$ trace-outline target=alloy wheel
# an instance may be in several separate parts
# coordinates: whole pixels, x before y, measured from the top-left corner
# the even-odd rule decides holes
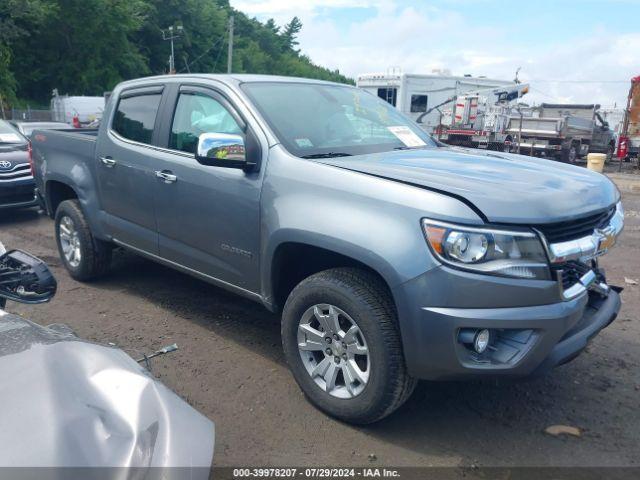
[[[371,373],[371,365],[369,351],[364,335],[356,323],[347,313],[335,306],[328,304],[318,304],[307,309],[300,319],[297,337],[299,353],[306,370],[318,387],[334,397],[345,399],[356,397],[365,389]]]
[[[80,265],[82,258],[81,243],[75,223],[71,217],[65,215],[60,219],[59,228],[59,238],[61,247],[66,260],[71,267],[76,268]]]

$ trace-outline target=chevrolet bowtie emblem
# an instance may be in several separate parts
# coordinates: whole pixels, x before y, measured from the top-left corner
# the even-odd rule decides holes
[[[612,230],[613,229],[596,229],[595,233],[599,238],[598,251],[598,255],[605,252],[612,247],[613,247],[616,241],[616,237]]]

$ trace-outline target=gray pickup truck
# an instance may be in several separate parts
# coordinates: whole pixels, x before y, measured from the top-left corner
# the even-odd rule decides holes
[[[175,75],[141,79],[118,84],[110,98],[99,131],[83,133],[36,131],[32,140],[37,186],[55,223],[55,233],[62,260],[73,278],[86,281],[107,272],[113,246],[124,248],[259,302],[272,312],[282,312],[282,343],[293,376],[312,403],[336,418],[355,423],[373,423],[395,410],[409,397],[417,379],[441,380],[487,377],[520,377],[540,373],[575,358],[598,332],[612,322],[620,308],[619,288],[609,287],[597,259],[614,244],[624,225],[619,191],[605,176],[574,166],[512,154],[459,149],[438,144],[407,117],[373,95],[353,87],[311,80],[262,76]]]

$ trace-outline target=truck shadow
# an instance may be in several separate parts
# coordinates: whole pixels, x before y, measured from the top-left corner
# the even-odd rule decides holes
[[[108,276],[93,284],[102,288],[117,290],[126,288],[127,292],[143,298],[156,305],[228,339],[245,346],[279,364],[285,365],[280,339],[280,317],[269,312],[259,304],[190,276],[127,252],[119,250],[114,255],[113,268]]]
[[[22,224],[27,224],[31,223],[43,214],[36,208],[28,208],[30,209],[12,210],[0,210],[0,228],[5,228],[19,226]]]

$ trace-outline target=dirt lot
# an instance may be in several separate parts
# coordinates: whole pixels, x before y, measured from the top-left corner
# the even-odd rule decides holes
[[[626,194],[627,226],[619,245],[603,261],[612,284],[625,286],[623,309],[616,322],[595,339],[584,355],[541,379],[515,383],[421,383],[408,403],[398,412],[374,426],[359,429],[327,418],[305,401],[285,366],[279,338],[279,319],[261,307],[189,277],[125,253],[118,253],[112,274],[99,282],[84,285],[71,280],[58,261],[51,220],[32,211],[0,216],[0,238],[7,246],[26,249],[48,261],[59,281],[59,294],[50,305],[34,307],[10,305],[9,309],[42,323],[65,322],[81,336],[99,342],[114,342],[133,355],[176,342],[180,351],[153,362],[154,373],[195,407],[216,422],[216,466],[283,465],[333,465],[458,466],[561,465],[638,466],[640,438],[640,286],[625,285],[625,277],[640,281],[640,194]],[[543,433],[544,428],[555,423],[576,426],[584,430],[581,438],[555,438]]]

